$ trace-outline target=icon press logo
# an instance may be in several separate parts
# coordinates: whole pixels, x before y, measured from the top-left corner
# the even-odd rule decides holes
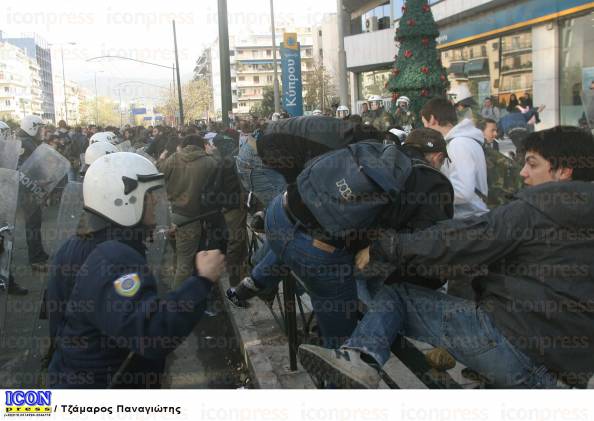
[[[27,416],[34,415],[46,416],[52,413],[51,400],[52,391],[27,391],[17,390],[15,391],[6,391],[5,394],[6,415],[25,415]]]

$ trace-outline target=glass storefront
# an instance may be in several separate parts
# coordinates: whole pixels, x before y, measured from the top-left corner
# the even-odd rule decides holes
[[[448,76],[453,89],[458,85],[467,85],[478,104],[482,104],[486,97],[494,98],[497,106],[504,110],[507,108],[513,94],[518,100],[523,97],[532,98],[532,35],[530,30],[514,34],[498,37],[451,49],[442,51],[442,61],[448,72]]]
[[[592,47],[594,40],[594,12],[585,15],[571,18],[560,22],[560,44],[561,48],[560,67],[560,123],[565,125],[584,126],[588,124],[592,127],[594,126],[594,54],[592,54]]]
[[[389,80],[391,73],[390,68],[385,70],[380,70],[376,71],[364,72],[358,74],[358,96],[361,100],[366,99],[373,95],[379,95],[383,97],[391,97],[391,93],[386,89],[385,85]]]

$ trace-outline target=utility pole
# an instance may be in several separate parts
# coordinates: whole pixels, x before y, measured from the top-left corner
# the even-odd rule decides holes
[[[348,106],[348,84],[347,77],[346,54],[344,44],[344,17],[343,0],[337,0],[337,16],[338,38],[338,77],[339,87],[340,105]]]
[[[229,115],[232,110],[232,98],[231,75],[231,71],[229,51],[228,15],[227,14],[227,0],[218,0],[218,12],[219,34],[220,65],[221,77],[222,115],[224,127],[229,127],[230,122]]]
[[[280,101],[280,88],[278,76],[277,63],[276,33],[275,29],[274,8],[274,0],[270,0],[271,23],[272,45],[273,56],[274,78],[274,108],[276,113],[280,113],[281,108]]]
[[[63,79],[64,99],[64,105],[65,117],[66,125],[68,125],[68,115],[67,102],[66,81],[65,74],[64,59],[64,55],[63,46],[61,46],[61,55],[62,69]]]
[[[97,80],[97,73],[96,71],[94,75],[95,93],[95,125],[98,126],[98,120],[99,122],[98,115],[98,99]]]
[[[175,54],[177,78],[178,91],[179,113],[180,120],[179,122],[179,126],[184,126],[184,114],[182,96],[181,85],[180,74],[178,54],[175,20],[173,20],[173,30],[174,42]]]

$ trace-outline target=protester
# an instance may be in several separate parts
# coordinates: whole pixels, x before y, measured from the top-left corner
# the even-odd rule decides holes
[[[390,346],[399,333],[446,349],[461,363],[475,370],[493,387],[549,388],[584,387],[594,372],[594,363],[591,356],[594,351],[594,316],[585,303],[594,293],[591,253],[594,243],[591,235],[582,235],[593,230],[594,176],[594,138],[576,128],[558,127],[530,135],[526,141],[526,164],[521,174],[529,187],[519,193],[515,201],[479,217],[443,223],[424,231],[410,234],[386,231],[366,250],[357,255],[357,266],[363,268],[370,261],[386,261],[439,278],[463,276],[472,286],[476,295],[476,303],[407,284],[384,287],[374,298],[374,303],[350,338],[338,352],[303,344],[300,349],[301,364],[313,375],[325,379],[337,387],[377,387],[380,375],[369,363],[385,364],[390,355]]]
[[[438,132],[426,128],[412,133],[403,150],[394,145],[383,145],[376,142],[363,142],[326,154],[311,162],[299,176],[295,184],[290,184],[286,193],[275,198],[266,213],[266,233],[270,247],[269,252],[234,292],[243,300],[268,292],[279,283],[279,268],[284,263],[300,278],[309,292],[325,346],[336,347],[351,333],[357,322],[357,288],[352,264],[354,255],[368,240],[368,234],[378,227],[412,230],[429,226],[453,215],[452,201],[453,195],[451,184],[436,168],[440,167],[447,156],[445,141]],[[367,201],[348,200],[342,203],[332,195],[347,196],[369,197]],[[385,193],[394,195],[389,201]]]
[[[493,120],[497,123],[501,117],[501,113],[498,107],[494,106],[492,97],[487,97],[484,101],[480,113],[483,118]]]
[[[450,180],[454,188],[455,194],[455,219],[461,219],[470,216],[478,216],[489,211],[485,201],[488,196],[488,188],[485,156],[482,148],[484,141],[483,133],[476,128],[471,120],[465,119],[458,123],[458,118],[455,110],[451,103],[444,98],[434,98],[428,102],[421,111],[421,116],[424,126],[439,131],[444,137],[448,143],[448,154],[450,159],[444,163],[442,171]]]
[[[167,194],[172,210],[172,221],[175,226],[176,250],[176,259],[174,283],[174,287],[178,287],[186,278],[192,274],[194,256],[199,247],[202,234],[202,219],[204,212],[200,192],[202,192],[216,170],[218,165],[216,160],[207,154],[204,148],[204,142],[201,136],[191,135],[184,138],[178,151],[169,156],[168,151],[163,151],[157,164],[157,168],[164,174]]]

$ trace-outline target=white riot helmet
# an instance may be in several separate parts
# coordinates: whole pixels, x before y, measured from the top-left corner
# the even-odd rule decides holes
[[[1,121],[0,122],[0,139],[7,138],[10,132],[10,128],[5,122]]]
[[[336,117],[339,119],[344,119],[350,116],[350,111],[348,107],[343,105],[342,105],[338,107],[336,111]]]
[[[271,119],[272,121],[276,121],[275,122],[280,120],[281,118],[281,114],[276,112],[272,114]]]
[[[108,142],[112,144],[114,144],[117,142],[117,138],[115,134],[111,132],[98,132],[93,135],[90,139],[89,144],[91,145],[98,142]]]
[[[83,184],[84,205],[85,209],[123,227],[133,227],[141,223],[143,218],[146,193],[164,186],[164,177],[149,160],[135,153],[118,152],[100,157],[91,165],[86,174]]]
[[[408,97],[404,96],[400,96],[397,100],[396,103],[398,107],[399,107],[401,103],[406,103],[408,107],[409,104],[410,106],[410,99]]]
[[[45,125],[41,117],[34,115],[26,115],[22,120],[20,124],[20,128],[30,136],[35,137],[39,133],[39,129]]]
[[[108,142],[104,141],[94,143],[87,148],[84,157],[84,161],[83,165],[80,170],[81,174],[85,174],[91,164],[101,157],[108,154],[119,152],[116,146]]]
[[[377,95],[373,95],[368,98],[368,102],[371,109],[374,110],[379,109],[383,104],[383,99],[381,96]],[[375,109],[374,107],[375,104]]]
[[[469,106],[476,105],[476,102],[473,97],[467,84],[458,84],[448,93],[454,105],[459,105]]]
[[[313,111],[312,114],[314,116],[322,116],[322,111],[318,109],[317,109]]]

